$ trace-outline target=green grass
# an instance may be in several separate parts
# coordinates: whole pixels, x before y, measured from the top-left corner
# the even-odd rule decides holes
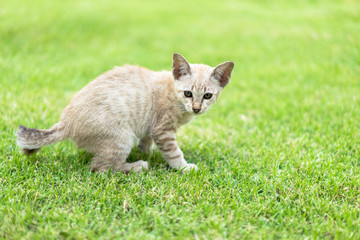
[[[174,2],[164,1],[78,1],[12,0],[1,3],[0,14],[0,239],[43,239],[47,238],[102,239],[170,239],[360,239],[360,77],[360,4],[357,0],[337,1],[204,1],[185,0]],[[198,164],[200,172],[184,175],[169,169],[158,151],[151,157],[144,156],[135,148],[129,160],[148,159],[152,165],[150,171],[139,174],[92,174],[89,167],[90,155],[78,149],[70,142],[64,142],[45,148],[35,156],[27,158],[20,154],[14,134],[20,123],[29,127],[47,128],[58,121],[62,110],[76,92],[94,78],[115,65],[136,64],[155,70],[171,69],[171,54],[176,51],[182,53],[190,62],[214,65],[230,59],[236,63],[231,83],[225,89],[216,106],[206,114],[179,130],[178,139],[188,161]]]

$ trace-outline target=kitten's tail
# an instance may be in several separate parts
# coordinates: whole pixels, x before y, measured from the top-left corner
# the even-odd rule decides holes
[[[60,121],[50,129],[43,130],[37,129],[28,128],[24,126],[20,125],[18,130],[16,134],[17,136],[17,143],[20,147],[25,155],[29,155],[36,152],[40,150],[41,147],[47,145],[55,143],[62,140],[66,138],[64,135],[64,128]]]

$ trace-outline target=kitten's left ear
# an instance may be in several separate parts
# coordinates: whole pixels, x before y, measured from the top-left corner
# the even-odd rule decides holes
[[[173,56],[173,64],[172,71],[174,78],[178,80],[181,77],[187,75],[191,75],[191,71],[189,63],[186,60],[182,55],[178,53],[174,53]]]
[[[223,63],[222,63],[216,67],[215,68],[212,73],[211,76],[217,80],[222,88],[224,88],[229,82],[231,77],[231,73],[234,67],[234,63],[230,61],[228,61]]]

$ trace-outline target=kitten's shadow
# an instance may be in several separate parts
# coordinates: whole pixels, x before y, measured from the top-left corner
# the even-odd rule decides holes
[[[154,149],[152,153],[146,154],[147,153],[142,153],[138,147],[134,147],[128,157],[127,162],[132,163],[140,160],[147,161],[149,164],[150,169],[162,169],[160,168],[170,169],[170,168],[161,154],[157,149]]]

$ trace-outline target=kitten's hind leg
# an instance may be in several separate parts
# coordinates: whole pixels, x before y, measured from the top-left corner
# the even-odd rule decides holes
[[[97,171],[104,172],[108,171],[110,169],[114,172],[120,172],[128,173],[131,171],[135,172],[139,172],[144,169],[148,169],[148,163],[144,161],[139,161],[132,163],[127,163],[126,160],[131,151],[133,144],[133,139],[123,139],[119,143],[112,139],[108,141],[102,141],[97,148],[95,155],[92,160],[91,171],[93,172]]]
[[[98,171],[101,172],[106,172],[110,169],[114,172],[121,172],[128,173],[132,171],[133,172],[140,172],[148,169],[148,162],[146,161],[140,160],[136,162],[130,163],[125,162],[121,164],[121,163],[118,162],[114,164],[111,160],[100,156],[95,156],[92,160],[91,171],[94,172]]]
[[[153,149],[152,150],[153,140],[150,136],[145,136],[144,138],[140,139],[140,141],[138,145],[139,148],[141,152],[148,154],[151,154]]]
[[[126,163],[122,164],[121,169],[121,171],[125,173],[134,172],[140,172],[148,169],[148,163],[147,161],[139,160],[139,161],[131,163]]]

